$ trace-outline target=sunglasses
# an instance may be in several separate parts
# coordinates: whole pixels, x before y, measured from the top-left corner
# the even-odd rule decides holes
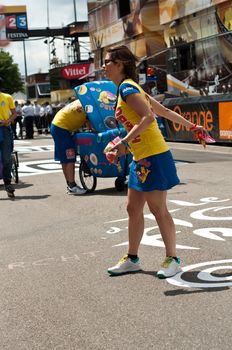
[[[106,65],[111,62],[116,62],[110,59],[105,59],[104,64],[105,65]]]

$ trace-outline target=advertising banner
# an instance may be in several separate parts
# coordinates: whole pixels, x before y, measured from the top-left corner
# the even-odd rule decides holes
[[[194,123],[201,125],[210,132],[211,136],[218,142],[226,142],[232,141],[232,101],[222,101],[227,97],[220,96],[216,97],[201,97],[168,99],[163,102],[164,105],[174,111],[181,115],[186,119]],[[194,134],[187,128],[181,125],[165,119],[165,124],[167,136],[167,139],[173,141],[193,141]]]
[[[118,20],[118,9],[117,2],[108,2],[107,6],[104,6],[100,7],[93,12],[90,12],[88,16],[89,18],[89,31],[91,32],[96,31],[110,25]]]
[[[163,29],[159,21],[159,10],[157,2],[146,0],[140,2],[139,0],[130,1],[131,13],[120,18],[119,16],[117,3],[113,2],[96,10],[96,11],[89,14],[89,28],[92,47],[95,50],[124,41],[143,33],[152,35],[156,32],[161,33]],[[162,45],[164,48],[164,42],[162,37]],[[152,38],[152,40],[157,40],[157,36],[156,38]],[[149,55],[155,52],[148,52]],[[159,37],[159,42],[161,41]]]
[[[186,16],[197,12],[207,8],[208,7],[212,6],[212,1],[210,0],[161,0],[159,1],[160,23],[164,24]]]
[[[165,41],[168,47],[171,47],[176,45],[180,45],[186,43],[191,42],[214,35],[218,33],[217,22],[215,16],[215,12],[212,8],[204,11],[204,16],[198,16],[189,18],[189,17],[185,18],[176,26],[171,28],[168,26],[165,27],[164,34]],[[205,21],[205,16],[207,16],[207,21]]]
[[[0,15],[1,20],[4,20],[5,24],[5,26],[4,27],[0,29],[0,38],[3,39],[9,39],[13,41],[21,40],[25,38],[28,38],[28,28],[27,19],[26,6],[4,6],[2,11]]]
[[[88,74],[89,74],[90,67],[90,63],[86,63],[82,64],[74,64],[66,66],[61,69],[61,74],[63,77],[63,78],[71,80],[72,79],[78,79]]]
[[[93,46],[93,50],[99,49],[107,46],[112,45],[124,39],[124,34],[123,23],[121,19],[120,18],[117,22],[101,30],[95,31],[97,32],[92,33],[91,38],[91,42]]]
[[[229,0],[212,0],[212,4],[215,5],[228,1]]]
[[[219,93],[231,93],[232,79],[231,80],[232,58],[232,1],[226,1],[214,6],[209,7],[194,15],[182,19],[173,26],[166,25],[164,31],[165,42],[168,48],[167,53],[167,75],[168,91],[173,94],[180,95],[185,92],[189,95],[216,95]]]
[[[231,140],[232,142],[232,102],[220,102],[219,105],[219,138],[222,140]]]

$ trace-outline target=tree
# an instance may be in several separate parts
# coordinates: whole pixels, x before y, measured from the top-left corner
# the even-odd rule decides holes
[[[18,66],[17,64],[13,62],[12,56],[7,52],[2,51],[4,50],[0,50],[0,76],[4,81],[4,91],[7,93],[12,94],[19,91],[24,91],[22,82],[21,77]]]

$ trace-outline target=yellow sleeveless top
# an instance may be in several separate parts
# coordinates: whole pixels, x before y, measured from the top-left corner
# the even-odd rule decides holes
[[[147,157],[165,152],[169,150],[169,148],[165,141],[161,132],[159,129],[157,122],[154,115],[154,121],[139,135],[135,138],[129,142],[129,150],[133,155],[134,160],[137,161]],[[141,117],[129,106],[123,100],[119,93],[116,109],[115,115],[117,120],[123,125],[127,132],[128,132],[132,129],[134,125],[140,123]],[[131,79],[125,79],[122,84],[125,83],[130,84],[136,87],[139,91],[147,100],[149,102],[145,93],[141,87],[135,82]]]

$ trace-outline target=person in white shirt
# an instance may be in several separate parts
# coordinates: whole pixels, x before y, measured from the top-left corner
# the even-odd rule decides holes
[[[14,136],[14,139],[17,140],[19,135],[21,139],[23,138],[23,131],[22,114],[22,108],[18,101],[15,101],[15,105],[16,117],[14,121],[14,123],[12,123],[12,128]],[[19,126],[19,134],[18,136],[17,133],[17,123]]]
[[[30,101],[31,100],[27,100],[26,104],[22,107],[22,111],[24,118],[24,123],[26,131],[26,139],[33,139],[34,131],[34,126],[33,128],[34,120],[34,110],[33,106]]]
[[[34,101],[34,107],[33,105],[34,111],[34,121],[36,128],[38,132],[38,134],[42,134],[42,127],[40,115],[41,106],[39,105],[37,101]]]
[[[46,121],[45,134],[47,134],[50,129],[51,124],[53,117],[53,113],[52,106],[48,103],[50,102],[45,102],[45,117]]]

